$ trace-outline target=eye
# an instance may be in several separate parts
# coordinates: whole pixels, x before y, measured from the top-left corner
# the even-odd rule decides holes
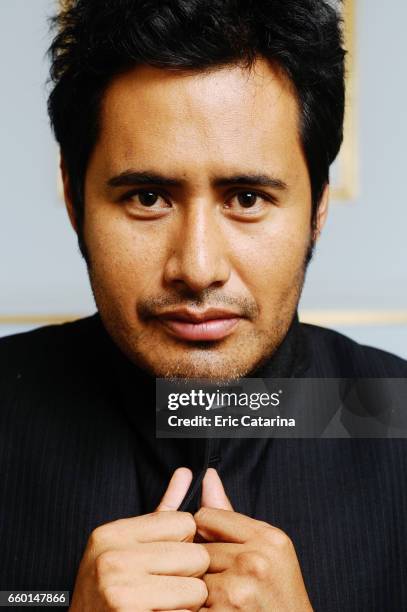
[[[273,201],[272,196],[258,193],[258,192],[248,190],[246,191],[240,191],[231,195],[226,203],[226,207],[233,213],[251,215],[258,214],[265,211],[267,205]]]
[[[157,193],[150,191],[145,191],[143,192],[139,192],[137,195],[139,201],[143,206],[150,207],[157,203],[159,199],[159,195]]]
[[[249,208],[253,207],[256,203],[258,199],[258,195],[256,193],[252,192],[242,192],[236,195],[236,197],[239,204],[241,206],[244,208]]]
[[[142,190],[133,191],[125,194],[119,199],[123,202],[131,205],[138,210],[142,211],[146,211],[150,210],[154,211],[158,211],[169,208],[170,206],[164,197],[157,191],[146,189]]]

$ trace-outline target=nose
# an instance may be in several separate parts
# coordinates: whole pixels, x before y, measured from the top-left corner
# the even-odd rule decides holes
[[[204,203],[195,203],[178,218],[177,227],[172,236],[172,243],[169,249],[170,254],[165,267],[165,281],[169,284],[197,293],[209,288],[224,285],[230,277],[230,267],[227,257],[226,242],[215,210]]]

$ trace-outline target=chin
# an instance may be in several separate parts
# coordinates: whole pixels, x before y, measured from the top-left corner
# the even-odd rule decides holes
[[[157,378],[195,378],[217,380],[221,381],[234,380],[241,378],[251,371],[256,362],[251,359],[242,359],[242,354],[233,356],[232,355],[218,354],[216,355],[214,351],[200,351],[194,354],[175,356],[172,358],[167,357],[165,361],[161,359],[154,359],[150,353],[149,358],[143,359],[140,354],[133,360],[138,366]]]
[[[195,378],[227,381],[239,379],[248,375],[272,355],[284,335],[285,330],[277,326],[264,330],[252,330],[248,333],[233,335],[223,340],[206,342],[196,342],[186,346],[185,343],[166,336],[148,334],[143,330],[135,330],[110,315],[104,318],[106,328],[117,345],[128,358],[138,367],[150,375],[159,378]]]

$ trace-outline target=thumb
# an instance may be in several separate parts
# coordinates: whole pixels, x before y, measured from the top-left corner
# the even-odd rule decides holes
[[[178,509],[182,502],[188,490],[193,478],[192,472],[187,468],[182,467],[175,470],[164,494],[156,510],[157,511],[173,511]]]
[[[202,489],[201,506],[227,510],[234,510],[226,494],[221,480],[217,472],[214,468],[208,468],[202,483]]]

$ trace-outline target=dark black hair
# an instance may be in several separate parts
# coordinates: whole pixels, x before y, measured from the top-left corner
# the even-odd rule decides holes
[[[329,180],[329,167],[337,155],[342,141],[344,106],[344,52],[342,44],[341,19],[329,0],[65,0],[66,8],[51,20],[57,32],[50,48],[52,89],[48,102],[50,120],[68,172],[79,230],[82,222],[84,202],[84,179],[89,158],[97,139],[99,110],[104,91],[115,76],[137,65],[144,64],[171,70],[203,70],[234,63],[251,66],[258,57],[266,58],[281,68],[291,81],[297,94],[300,112],[300,134],[311,182],[313,209],[313,221],[324,188]]]

